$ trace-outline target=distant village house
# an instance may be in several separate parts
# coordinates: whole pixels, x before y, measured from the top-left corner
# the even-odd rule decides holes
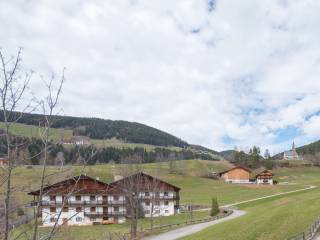
[[[90,145],[91,143],[90,138],[86,136],[73,136],[69,139],[65,140],[63,140],[63,144],[70,145],[75,145],[79,146],[86,145]]]
[[[256,175],[256,183],[259,184],[266,184],[273,185],[273,178],[274,174],[270,171],[269,170],[265,170],[260,173]]]
[[[274,174],[270,171],[269,170],[265,170],[261,172],[255,176],[255,179],[251,180],[250,181],[251,170],[247,168],[239,166],[230,169],[226,171],[219,173],[220,178],[224,180],[228,183],[232,183],[251,184],[267,184],[272,185],[273,183],[273,178]]]
[[[250,178],[251,170],[244,167],[238,166],[223,172],[220,172],[220,177],[229,183],[250,183]]]
[[[8,161],[6,158],[0,158],[0,167],[4,167],[8,165],[9,162]]]

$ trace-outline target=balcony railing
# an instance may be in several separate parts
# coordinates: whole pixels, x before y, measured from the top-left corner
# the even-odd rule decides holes
[[[124,211],[120,211],[106,212],[84,212],[84,215],[88,217],[100,217],[117,216],[124,216],[126,215],[126,211],[122,210]]]
[[[57,206],[62,205],[66,206],[75,205],[95,205],[93,206],[100,205],[121,205],[125,204],[125,201],[123,200],[112,201],[100,200],[89,201],[85,200],[81,201],[69,200],[62,202],[64,201],[46,201],[45,200],[41,201],[41,203],[42,206]],[[36,202],[32,202],[31,205],[34,206],[38,203],[35,201]]]

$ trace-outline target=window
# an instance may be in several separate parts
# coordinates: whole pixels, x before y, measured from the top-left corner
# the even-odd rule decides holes
[[[169,210],[165,210],[165,213],[169,213]]]
[[[50,196],[50,201],[56,201],[56,196]]]
[[[144,213],[146,214],[150,214],[150,210],[145,210]]]
[[[55,222],[55,218],[50,218],[50,222],[53,223]]]
[[[168,197],[168,192],[164,192],[164,196],[167,197]]]
[[[154,213],[156,214],[160,214],[160,210],[155,210]]]
[[[114,212],[119,212],[119,207],[114,207]]]
[[[51,213],[55,213],[56,212],[56,208],[54,207],[50,207],[50,211]]]
[[[119,196],[115,195],[114,197],[113,195],[113,199],[114,201],[118,201],[119,200]]]
[[[62,197],[62,201],[63,203],[66,199],[66,196],[62,195],[64,196],[60,196]]]
[[[76,222],[82,222],[84,220],[80,217],[76,217]]]
[[[146,200],[148,201],[145,201],[145,205],[148,206],[150,206],[150,201]]]
[[[68,207],[63,207],[63,212],[68,212]]]
[[[150,196],[150,193],[149,192],[145,192],[145,196],[148,197]]]
[[[75,197],[76,202],[77,201],[81,201],[81,197],[82,196],[78,195],[76,196]]]
[[[160,201],[155,201],[155,205],[160,206]]]
[[[91,207],[90,210],[90,212],[96,212],[96,207]]]
[[[76,213],[77,211],[78,213],[82,211],[82,208],[81,207],[77,207],[76,209]]]
[[[103,198],[103,202],[107,202],[108,200],[108,196],[104,195]]]
[[[91,222],[95,222],[96,220],[96,218],[92,217],[90,219]]]
[[[156,198],[160,198],[160,193],[158,192],[156,192],[155,195]]]
[[[167,206],[169,205],[169,202],[168,201],[164,201],[164,205]]]
[[[96,199],[97,198],[93,195],[91,196],[90,197],[90,201],[95,201]]]
[[[103,217],[104,222],[105,221],[109,220],[109,218],[107,217]]]

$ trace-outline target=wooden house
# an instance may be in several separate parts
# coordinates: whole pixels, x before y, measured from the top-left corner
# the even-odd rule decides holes
[[[269,170],[265,170],[256,175],[256,183],[259,184],[268,184],[272,185],[273,183],[273,178],[274,174],[270,171]]]
[[[153,216],[169,216],[174,214],[179,208],[179,194],[180,188],[141,172],[108,184],[86,175],[82,175],[70,178],[48,186],[44,187],[42,196],[40,200],[40,190],[31,192],[28,194],[34,196],[34,200],[33,205],[35,206],[40,203],[41,209],[42,222],[44,226],[53,226],[56,222],[60,225],[79,225],[98,224],[121,223],[125,221],[130,212],[130,204],[127,203],[128,193],[138,197],[146,217]]]
[[[221,179],[224,179],[226,182],[231,183],[250,183],[250,178],[251,170],[247,168],[239,166],[238,166],[223,172],[220,172],[219,174]]]

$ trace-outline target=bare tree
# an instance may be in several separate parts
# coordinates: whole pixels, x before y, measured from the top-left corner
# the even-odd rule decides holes
[[[37,240],[38,230],[38,217],[40,213],[41,209],[41,200],[43,195],[43,191],[46,175],[46,170],[48,161],[50,139],[49,140],[50,134],[50,129],[52,125],[53,121],[52,117],[55,113],[58,102],[60,96],[62,91],[62,87],[65,80],[65,76],[64,73],[65,69],[63,69],[62,75],[59,81],[57,89],[54,89],[54,85],[53,82],[55,78],[53,74],[50,80],[46,85],[48,93],[45,99],[39,101],[40,108],[41,107],[44,118],[43,124],[40,123],[40,127],[39,129],[40,135],[43,145],[43,152],[42,169],[40,187],[40,191],[39,198],[37,202],[37,205],[35,209],[35,216],[33,234],[33,240]]]
[[[32,75],[32,71],[22,75],[21,70],[21,56],[22,48],[20,48],[15,56],[8,59],[4,56],[2,49],[0,47],[0,79],[1,83],[0,90],[0,94],[1,108],[2,112],[5,131],[4,134],[6,141],[6,147],[8,164],[6,170],[4,182],[5,183],[4,206],[4,240],[9,240],[10,222],[10,205],[12,194],[12,173],[14,166],[13,152],[18,150],[12,146],[12,138],[10,131],[13,122],[17,122],[21,118],[22,114],[18,114],[15,112],[20,105],[23,101],[23,97],[25,93]],[[30,105],[27,105],[26,109]]]
[[[120,175],[123,176],[123,179],[119,181],[118,187],[124,195],[126,200],[126,208],[127,210],[126,215],[130,222],[130,232],[131,238],[136,238],[138,230],[138,220],[142,214],[141,201],[141,194],[144,188],[144,179],[142,173],[142,163],[135,164],[131,163],[132,164],[121,164],[118,170]]]

